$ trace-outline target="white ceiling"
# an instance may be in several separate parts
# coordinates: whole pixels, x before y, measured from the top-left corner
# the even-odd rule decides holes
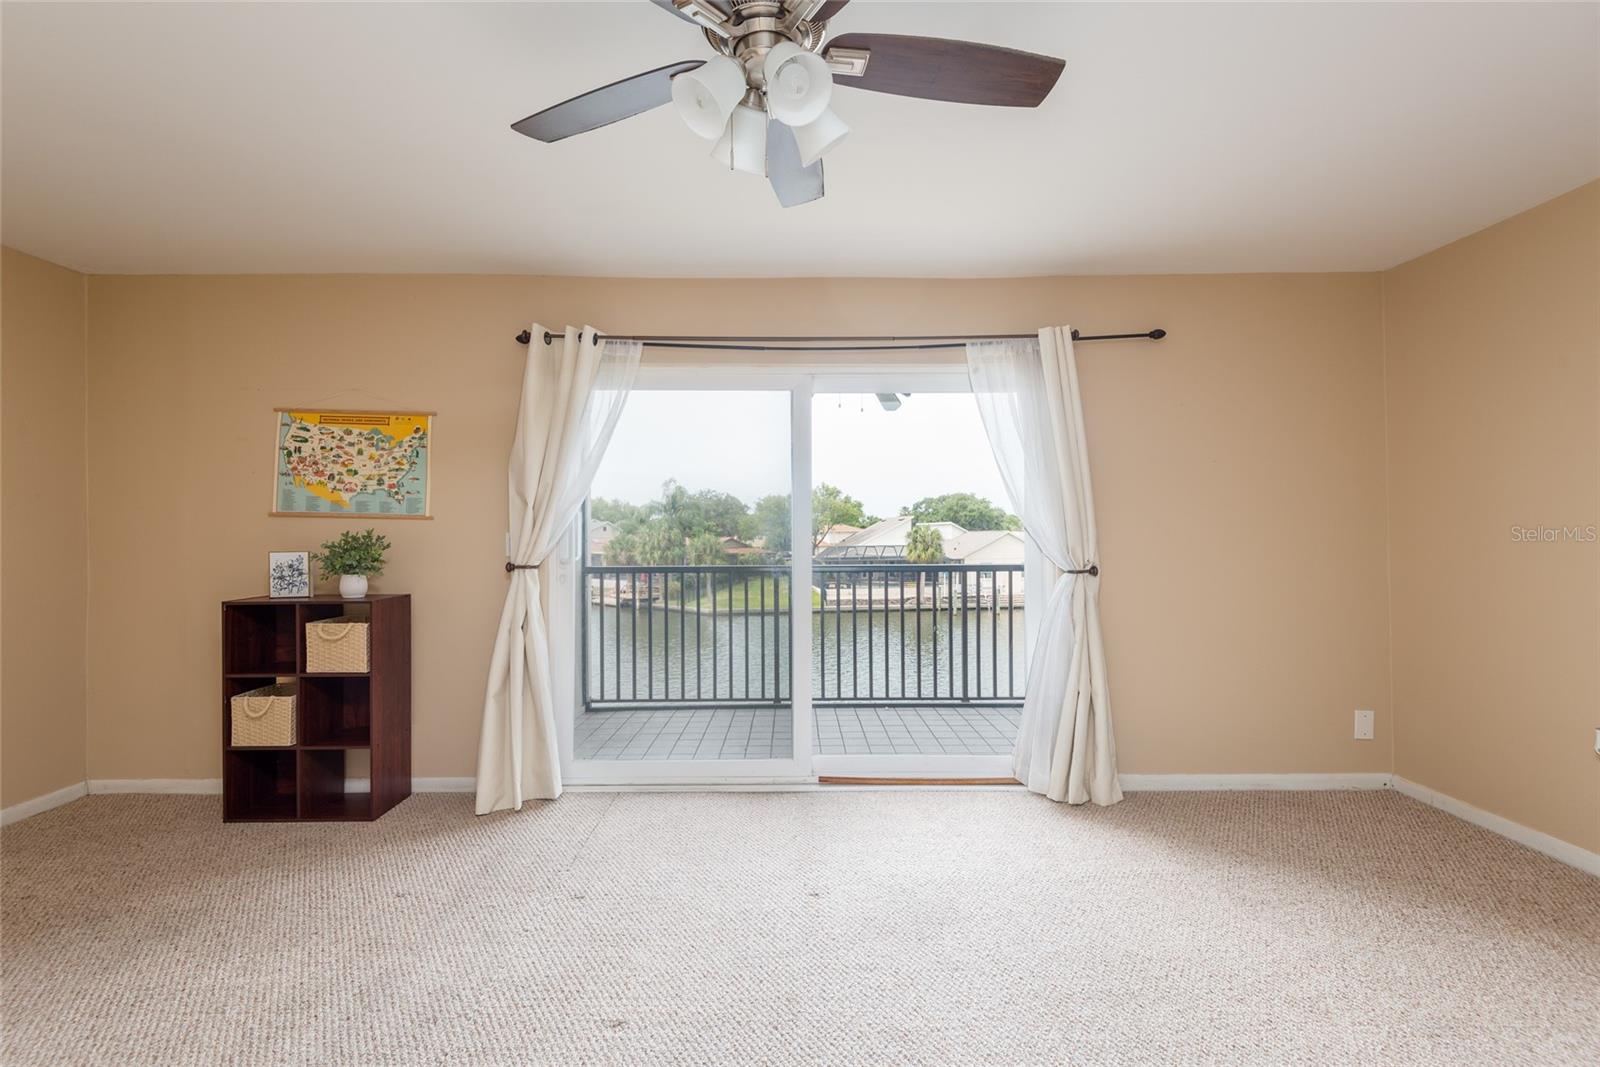
[[[1067,70],[1040,110],[980,109],[841,89],[835,107],[855,131],[827,160],[827,199],[783,211],[762,179],[719,170],[668,107],[550,146],[513,134],[507,124],[554,102],[647,68],[709,54],[697,31],[640,0],[567,4],[4,4],[3,17],[3,241],[88,272],[490,272],[594,275],[933,276],[1379,269],[1405,260],[1600,176],[1600,7],[1590,4],[1235,5],[909,4],[856,0],[833,29],[967,38],[1062,56]]]

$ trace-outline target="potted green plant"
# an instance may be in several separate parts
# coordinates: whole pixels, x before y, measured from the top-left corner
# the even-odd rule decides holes
[[[386,538],[370,528],[364,531],[346,531],[337,538],[321,545],[321,550],[310,557],[319,564],[324,578],[339,576],[339,593],[346,599],[358,599],[366,596],[369,576],[382,575],[385,554],[391,543]]]

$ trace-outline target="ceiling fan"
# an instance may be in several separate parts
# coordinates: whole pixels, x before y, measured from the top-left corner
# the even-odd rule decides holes
[[[850,34],[828,39],[829,23],[850,0],[651,0],[655,5],[700,28],[716,55],[710,59],[678,61],[604,86],[545,109],[511,125],[515,131],[549,144],[672,102],[690,129],[714,144],[711,155],[727,168],[766,176],[784,208],[818,199],[824,195],[822,156],[842,140],[850,129],[829,107],[833,85],[925,99],[1006,107],[1037,107],[1051,91],[1065,65],[1062,59],[968,41],[886,34]]]

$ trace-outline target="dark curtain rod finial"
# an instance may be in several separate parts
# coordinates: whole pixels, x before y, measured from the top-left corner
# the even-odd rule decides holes
[[[862,337],[715,338],[711,337],[624,337],[617,340],[635,340],[654,347],[754,351],[826,351],[815,346],[824,342],[842,341],[923,341],[936,339],[911,337]],[[1165,329],[1157,328],[1145,332],[1097,335],[1084,335],[1075,329],[1071,332],[1074,341],[1130,340],[1138,339],[1161,340],[1168,334]],[[948,349],[965,347],[966,341],[943,342],[934,344],[900,344],[869,346],[853,345],[843,346],[845,350],[874,351]],[[775,340],[796,344],[803,347],[776,347],[769,345],[714,343],[741,340]],[[1025,339],[1035,336],[1031,334],[992,335],[973,339]],[[531,344],[532,333],[525,329],[514,338],[520,344]],[[551,331],[544,331],[543,338],[545,345],[551,344],[555,336]]]

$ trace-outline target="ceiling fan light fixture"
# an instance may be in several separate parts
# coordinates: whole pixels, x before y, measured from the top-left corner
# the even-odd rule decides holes
[[[799,150],[802,166],[810,166],[843,140],[850,132],[848,125],[831,110],[825,108],[813,122],[793,128]]]
[[[762,176],[766,176],[767,116],[761,109],[740,103],[734,110],[721,137],[712,150],[713,157],[730,169]]]
[[[780,205],[789,209],[824,197],[823,157],[849,134],[849,127],[830,109],[833,85],[901,97],[1010,108],[1036,108],[1051,94],[1065,67],[1063,59],[978,42],[887,33],[828,34],[833,21],[851,0],[653,0],[654,5],[696,28],[714,55],[708,59],[684,59],[600,86],[546,108],[512,124],[514,131],[548,145],[672,103],[688,127],[713,145],[712,154],[724,167],[766,177]]]
[[[736,61],[726,56],[716,56],[697,68],[678,75],[671,80],[671,96],[675,109],[688,127],[698,135],[712,141],[724,132],[731,114],[747,91],[744,68]]]
[[[773,117],[791,126],[802,126],[813,122],[828,108],[832,87],[832,73],[825,59],[789,41],[784,41],[773,47],[763,61],[762,72],[765,79],[768,105]]]

